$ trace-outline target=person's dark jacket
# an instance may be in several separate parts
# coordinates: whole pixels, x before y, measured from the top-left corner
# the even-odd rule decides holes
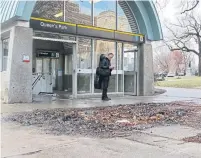
[[[111,70],[109,68],[111,65],[110,61],[107,57],[103,56],[101,56],[100,59],[99,68],[99,72],[100,76],[107,76],[105,77],[110,76],[111,76]]]

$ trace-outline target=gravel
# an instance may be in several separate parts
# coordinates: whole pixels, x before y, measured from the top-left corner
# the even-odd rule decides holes
[[[10,121],[14,122],[19,123],[25,126],[37,126],[42,130],[49,134],[62,135],[78,135],[94,137],[103,137],[105,138],[126,136],[130,135],[133,131],[138,130],[143,130],[154,126],[176,124],[183,124],[191,126],[195,125],[196,128],[201,128],[200,122],[201,120],[201,115],[196,116],[197,112],[201,111],[201,107],[197,106],[194,106],[194,104],[188,103],[188,105],[183,103],[173,102],[175,103],[144,103],[132,105],[122,105],[106,107],[89,108],[77,109],[58,109],[40,110],[36,110],[29,112],[17,113],[3,118],[4,121]]]

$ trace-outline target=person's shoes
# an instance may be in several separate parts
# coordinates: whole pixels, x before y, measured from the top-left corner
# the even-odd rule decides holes
[[[111,100],[111,98],[107,97],[108,100]]]
[[[111,99],[107,98],[102,98],[103,101],[109,101]]]

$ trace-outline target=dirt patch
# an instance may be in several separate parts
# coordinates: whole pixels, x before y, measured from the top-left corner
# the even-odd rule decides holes
[[[201,143],[201,133],[195,136],[184,138],[183,141],[188,142]]]
[[[197,106],[192,103],[183,103],[175,102],[173,103],[148,103],[146,104],[144,103],[132,105],[123,105],[108,107],[89,108],[79,109],[62,109],[40,110],[35,110],[31,112],[19,113],[4,118],[5,121],[13,121],[21,124],[27,126],[35,126],[39,127],[44,130],[48,133],[59,135],[63,134],[68,135],[80,135],[98,137],[107,137],[126,136],[131,134],[133,130],[141,130],[149,128],[160,125],[181,124],[189,125],[193,126],[195,124],[196,128],[201,128],[200,122],[196,121],[201,120],[201,116],[196,113],[201,111],[201,107]]]

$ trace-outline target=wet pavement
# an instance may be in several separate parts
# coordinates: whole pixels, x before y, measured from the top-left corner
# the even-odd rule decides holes
[[[166,93],[162,94],[161,96],[173,97],[178,98],[194,99],[199,99],[197,100],[201,99],[201,89],[194,89],[178,88],[161,88],[166,90]]]
[[[28,104],[2,104],[1,107],[1,113],[8,113],[26,111],[31,111],[35,109],[43,109],[64,108],[82,108],[93,107],[112,106],[122,104],[126,104],[147,103],[167,103],[177,101],[194,102],[200,104],[201,104],[201,89],[192,89],[172,88],[162,88],[166,90],[164,94],[152,96],[132,96],[116,97],[112,97],[111,95],[112,100],[107,102],[103,102],[100,98],[78,99],[72,100],[74,99],[56,99],[55,97],[47,96],[40,96],[40,98],[35,99],[34,103]]]

